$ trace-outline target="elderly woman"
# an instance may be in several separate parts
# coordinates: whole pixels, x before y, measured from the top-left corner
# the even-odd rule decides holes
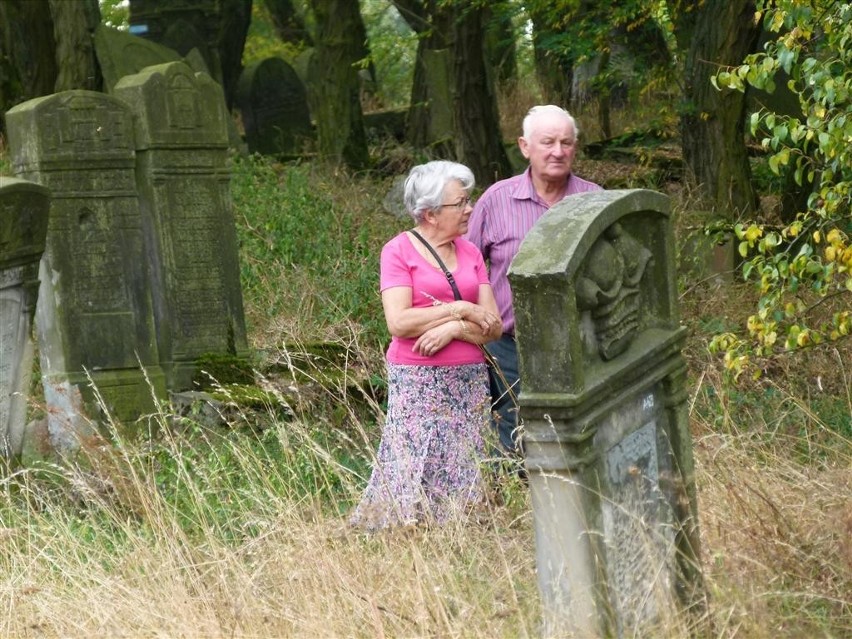
[[[463,238],[472,209],[470,195],[475,179],[467,166],[447,161],[435,161],[414,167],[405,181],[404,202],[417,226],[392,238],[382,249],[380,285],[385,317],[392,339],[387,352],[388,409],[376,462],[367,488],[350,521],[371,530],[392,526],[444,521],[482,498],[479,465],[484,453],[483,434],[487,426],[490,402],[487,371],[481,345],[500,337],[503,328],[480,250]]]

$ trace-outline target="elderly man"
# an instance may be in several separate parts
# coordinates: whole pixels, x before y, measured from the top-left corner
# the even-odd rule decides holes
[[[502,319],[504,332],[501,338],[486,346],[500,368],[489,370],[493,402],[492,424],[496,429],[502,445],[508,453],[521,453],[521,443],[518,434],[517,397],[520,392],[517,351],[514,336],[515,323],[510,285],[507,276],[508,269],[525,235],[548,209],[568,195],[601,189],[600,185],[581,179],[572,173],[579,131],[573,117],[566,110],[554,105],[544,105],[531,108],[523,122],[523,134],[518,140],[520,151],[529,162],[529,167],[520,175],[497,182],[485,191],[474,207],[466,237],[479,248],[490,267],[490,280]]]

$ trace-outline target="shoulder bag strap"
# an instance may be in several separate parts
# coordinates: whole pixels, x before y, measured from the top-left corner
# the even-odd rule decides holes
[[[410,232],[428,249],[433,256],[444,273],[452,289],[455,300],[461,300],[462,297],[453,276],[435,250],[417,231],[412,229]]]

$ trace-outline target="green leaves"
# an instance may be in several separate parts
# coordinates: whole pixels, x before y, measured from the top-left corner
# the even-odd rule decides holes
[[[768,357],[782,350],[800,350],[847,337],[852,331],[852,250],[849,238],[852,232],[852,74],[846,73],[852,64],[852,7],[846,3],[816,0],[805,6],[794,0],[767,0],[758,4],[767,30],[778,35],[763,51],[749,56],[738,66],[720,71],[712,82],[717,88],[744,91],[746,86],[771,91],[780,69],[789,75],[788,87],[798,96],[802,114],[797,117],[760,110],[749,115],[748,129],[768,153],[767,164],[774,175],[792,175],[798,185],[814,187],[806,210],[800,211],[794,221],[783,227],[770,227],[758,220],[735,225],[744,278],[754,281],[759,290],[758,313],[750,317],[742,335],[727,333],[717,336],[711,347],[725,354],[725,366],[737,378],[754,362],[755,356]]]

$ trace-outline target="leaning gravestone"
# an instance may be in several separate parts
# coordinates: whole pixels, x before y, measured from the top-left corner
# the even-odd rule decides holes
[[[129,30],[130,34],[158,43],[176,51],[182,56],[195,49],[201,54],[214,79],[221,82],[222,78],[222,69],[218,51],[228,9],[223,0],[196,0],[180,2],[160,0],[131,0],[129,4]]]
[[[39,262],[44,251],[50,202],[48,189],[32,182],[11,178],[0,177],[0,439],[0,456],[13,459],[21,454],[26,420],[28,391],[34,354],[32,335],[32,320],[38,293],[38,278]]]
[[[149,66],[181,60],[180,55],[173,49],[117,29],[99,25],[94,34],[95,51],[102,71],[106,93],[111,93],[115,86],[122,77],[136,73]]]
[[[534,513],[538,575],[545,613],[544,635],[592,637],[661,636],[678,613],[677,598],[688,605],[699,600],[698,531],[692,454],[686,407],[685,364],[681,351],[686,336],[677,314],[673,237],[668,198],[649,190],[597,192],[572,196],[553,207],[527,235],[510,269],[523,388],[519,400],[525,426],[525,449]]]
[[[244,130],[249,151],[263,154],[295,156],[303,152],[306,143],[314,137],[309,111],[306,88],[294,69],[281,58],[269,58],[250,65],[243,71],[238,84],[236,102],[242,116]]]
[[[205,73],[195,73],[182,62],[154,66],[119,81],[114,94],[130,105],[135,114],[137,175],[146,239],[160,359],[170,390],[185,390],[191,388],[199,356],[213,354],[248,356],[239,269],[237,239],[229,191],[227,113],[221,88]]]
[[[45,253],[41,263],[36,325],[51,443],[60,453],[76,449],[102,408],[124,424],[154,410],[153,395],[164,396],[164,380],[158,359],[151,300],[146,277],[142,227],[135,180],[132,114],[124,102],[100,93],[76,90],[38,98],[16,106],[6,114],[9,147],[16,175],[49,187],[52,196]]]

